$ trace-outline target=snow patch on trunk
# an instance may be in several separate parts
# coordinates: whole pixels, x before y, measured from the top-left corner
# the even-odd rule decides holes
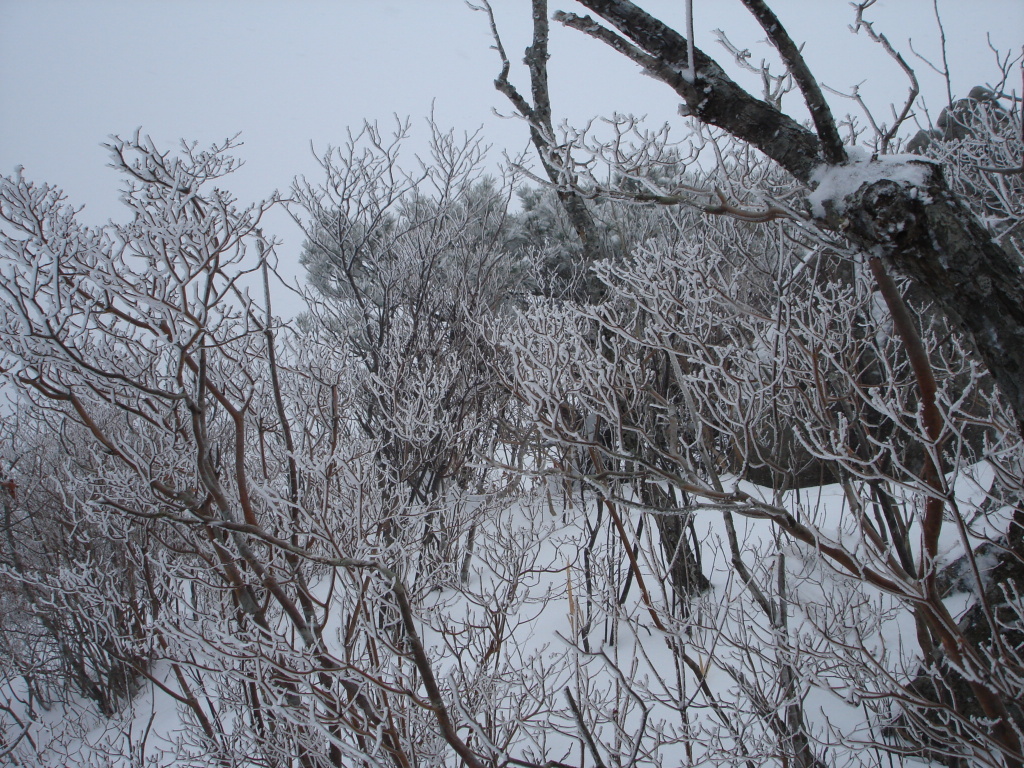
[[[894,181],[904,187],[918,190],[922,198],[926,197],[924,189],[930,170],[931,162],[917,155],[908,154],[873,156],[860,147],[847,148],[849,159],[847,164],[839,166],[820,165],[812,174],[811,179],[814,190],[808,197],[813,215],[820,218],[825,216],[825,201],[832,201],[837,212],[842,213],[846,207],[845,200],[865,184],[886,180]]]

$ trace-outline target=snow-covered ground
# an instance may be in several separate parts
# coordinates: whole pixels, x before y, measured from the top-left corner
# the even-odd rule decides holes
[[[668,592],[656,529],[649,519],[638,541],[638,563],[650,605],[629,568],[618,534],[593,496],[569,498],[565,485],[542,478],[519,497],[492,513],[479,531],[468,584],[444,584],[423,596],[418,606],[421,635],[463,734],[479,743],[505,733],[508,743],[492,745],[496,752],[536,763],[594,764],[592,749],[621,764],[710,765],[752,759],[758,764],[771,759],[778,737],[766,724],[800,702],[817,755],[828,765],[872,764],[883,758],[868,747],[883,740],[876,716],[885,708],[886,674],[905,681],[914,673],[918,653],[913,618],[898,600],[834,570],[817,552],[779,537],[769,521],[735,518],[741,556],[759,592],[788,617],[773,623],[733,567],[723,515],[700,511],[695,524],[711,589],[683,611]],[[162,661],[124,710],[110,719],[101,717],[80,697],[65,693],[66,704],[29,704],[24,679],[6,680],[0,688],[8,756],[13,765],[66,766],[170,766],[203,762],[194,724],[174,695],[181,693],[170,665]],[[742,490],[794,511],[840,542],[852,532],[852,517],[844,490],[834,484],[773,497],[768,490],[740,482]],[[992,469],[981,464],[961,474],[954,483],[960,512],[972,525],[971,546],[1004,532],[1007,510],[981,516],[976,513],[992,480]],[[956,525],[947,524],[941,542],[942,562],[951,563],[965,551]],[[969,594],[950,593],[946,605],[956,618],[970,605]],[[331,615],[324,638],[341,637],[345,616]],[[641,515],[618,505],[631,538]],[[785,674],[796,678],[792,690],[783,683]],[[211,650],[197,647],[195,660]],[[503,729],[490,722],[505,717]]]

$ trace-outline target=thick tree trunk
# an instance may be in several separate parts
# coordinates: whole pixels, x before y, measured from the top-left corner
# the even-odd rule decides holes
[[[816,223],[845,235],[864,251],[886,257],[970,336],[1015,415],[1019,430],[1024,427],[1024,264],[1000,247],[946,184],[940,168],[921,162],[929,168],[924,188],[880,178],[846,194],[845,199],[824,201],[826,213]],[[555,18],[608,44],[646,69],[647,73],[665,82],[683,99],[690,114],[702,122],[720,127],[772,158],[799,180],[810,184],[826,163],[822,143],[814,133],[736,85],[715,61],[695,47],[695,76],[691,82],[686,76],[688,42],[681,35],[628,0],[578,0],[624,34],[624,38],[590,18],[561,13]]]
[[[831,216],[828,222],[865,250],[888,257],[893,265],[924,291],[955,325],[959,325],[972,339],[1002,393],[1014,411],[1019,428],[1024,435],[1024,264],[994,242],[989,234],[947,186],[939,166],[931,165],[925,188],[908,187],[887,179],[864,184],[844,201],[846,209],[842,216]]]
[[[744,0],[794,73],[814,118],[817,134],[740,88],[711,57],[693,47],[694,72],[688,71],[689,41],[628,0],[578,0],[615,29],[608,28],[591,18],[559,12],[556,19],[609,45],[670,86],[683,101],[687,112],[701,122],[722,128],[737,139],[754,146],[808,186],[816,189],[813,211],[817,226],[842,234],[867,255],[887,259],[969,336],[1015,416],[1018,431],[1024,436],[1024,266],[1019,257],[1002,249],[950,188],[939,166],[923,160],[899,164],[888,159],[858,164],[856,176],[845,173],[846,153],[836,142],[831,117],[815,83],[781,25],[761,0]],[[993,719],[991,736],[1003,748],[1007,765],[1020,766],[1020,711],[1002,712],[985,702],[999,695],[982,681],[963,687],[968,699],[976,700],[979,712]],[[996,568],[1006,590],[1021,590],[1021,565],[1024,561],[1024,517],[1018,509]],[[969,639],[981,654],[992,639],[988,625],[976,621],[977,634]],[[944,683],[963,681],[955,673]]]

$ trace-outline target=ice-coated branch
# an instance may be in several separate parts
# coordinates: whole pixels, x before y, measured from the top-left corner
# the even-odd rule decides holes
[[[940,168],[934,167],[923,184],[902,184],[882,174],[844,189],[843,195],[825,194],[832,211],[816,216],[820,224],[847,237],[860,249],[892,260],[897,269],[917,283],[951,320],[967,331],[1017,416],[1018,427],[1024,434],[1024,271],[1019,258],[1000,247],[950,189]],[[823,168],[842,174],[843,165],[829,165],[820,141],[810,132],[737,86],[714,60],[695,47],[697,78],[693,84],[684,76],[688,42],[675,31],[628,0],[580,0],[583,4],[619,30],[645,58],[617,43],[619,50],[646,63],[645,69],[683,97],[690,113],[698,120],[719,127],[770,156],[797,179],[812,186]],[[591,19],[563,16],[562,20],[609,44],[616,39]]]
[[[600,257],[600,245],[594,220],[577,188],[569,154],[561,156],[555,143],[547,68],[549,56],[549,25],[546,0],[532,0],[533,37],[531,45],[526,49],[524,60],[530,73],[532,105],[509,80],[510,63],[499,35],[490,4],[485,0],[480,6],[469,6],[487,14],[496,49],[501,60],[501,69],[494,83],[495,88],[506,97],[529,124],[531,141],[538,154],[541,164],[582,244],[585,263],[591,263]]]

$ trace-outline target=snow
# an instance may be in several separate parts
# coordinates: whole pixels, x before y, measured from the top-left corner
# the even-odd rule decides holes
[[[885,180],[893,181],[905,188],[923,189],[930,173],[932,162],[917,155],[905,154],[876,156],[859,147],[848,147],[849,163],[839,166],[821,165],[812,173],[811,184],[814,189],[808,198],[813,215],[820,218],[826,215],[825,204],[830,201],[838,214],[846,210],[845,200],[860,189],[863,185]]]
[[[36,768],[71,768],[75,766],[105,766],[109,768],[128,768],[133,765],[132,755],[144,755],[150,765],[179,765],[184,757],[178,748],[180,736],[187,728],[173,696],[150,683],[145,684],[123,710],[109,719],[100,715],[93,704],[75,693],[66,694],[66,700],[47,703],[29,697],[24,678],[0,681],[0,709],[10,706],[8,714],[29,725],[25,737],[37,746],[31,753]],[[160,662],[154,670],[154,677],[164,685],[174,686],[169,665]],[[0,730],[0,748],[4,745],[4,736],[12,743],[21,729],[12,728],[10,721],[0,717],[0,726],[7,725],[7,734]],[[17,766],[18,751],[12,754]]]
[[[563,496],[564,487],[539,477],[532,490],[492,517],[478,542],[508,548],[510,559],[477,560],[468,588],[433,591],[420,604],[420,634],[434,662],[437,678],[462,691],[468,678],[489,686],[497,673],[518,676],[528,700],[531,675],[550,691],[571,690],[578,699],[619,711],[617,735],[595,723],[595,737],[621,740],[625,748],[642,728],[659,729],[668,744],[660,756],[668,765],[682,761],[687,733],[712,732],[717,726],[715,713],[691,699],[689,729],[680,727],[674,706],[676,661],[672,647],[674,633],[656,630],[634,584],[628,600],[617,608],[590,606],[590,652],[581,649],[585,587],[580,554],[596,499]],[[898,676],[916,665],[913,620],[905,605],[831,569],[813,548],[791,543],[780,549],[771,522],[736,517],[737,534],[748,566],[763,588],[771,589],[778,565],[787,567],[791,616],[785,647],[801,674],[806,715],[817,738],[832,742],[836,765],[851,760],[859,739],[870,740],[869,702],[837,662],[835,639],[870,650],[877,663]],[[740,691],[771,693],[778,671],[777,633],[731,569],[723,517],[709,510],[696,520],[712,590],[695,601],[687,635],[688,652],[707,673],[707,682],[715,695],[728,702]],[[80,698],[46,713],[32,728],[42,766],[100,765],[127,768],[139,760],[166,766],[187,764],[191,727],[170,695],[148,683],[122,713],[108,720],[100,717]],[[850,530],[851,518],[843,490],[835,484],[778,495],[749,482],[729,481],[754,496],[797,510],[820,529],[840,538]],[[559,728],[526,727],[506,754],[573,762],[579,746],[570,724]],[[448,653],[461,635],[496,620],[505,642],[491,672],[478,656]],[[954,492],[966,517],[983,502],[993,474],[983,463],[955,477]],[[641,551],[641,571],[658,590],[657,565],[643,557],[659,550],[648,525],[648,539]],[[490,701],[454,701],[463,721],[482,718]],[[949,525],[942,558],[948,563],[964,549]],[[969,594],[950,594],[946,604],[956,617],[970,606]],[[1,699],[24,698],[23,684],[7,681]],[[164,662],[153,671],[158,681],[173,688],[175,680]],[[342,617],[335,615],[325,637],[342,628]],[[997,531],[972,531],[972,544]],[[594,563],[606,556],[600,543],[594,553]],[[698,765],[714,765],[715,756],[708,753]],[[517,704],[526,712],[542,698]]]

